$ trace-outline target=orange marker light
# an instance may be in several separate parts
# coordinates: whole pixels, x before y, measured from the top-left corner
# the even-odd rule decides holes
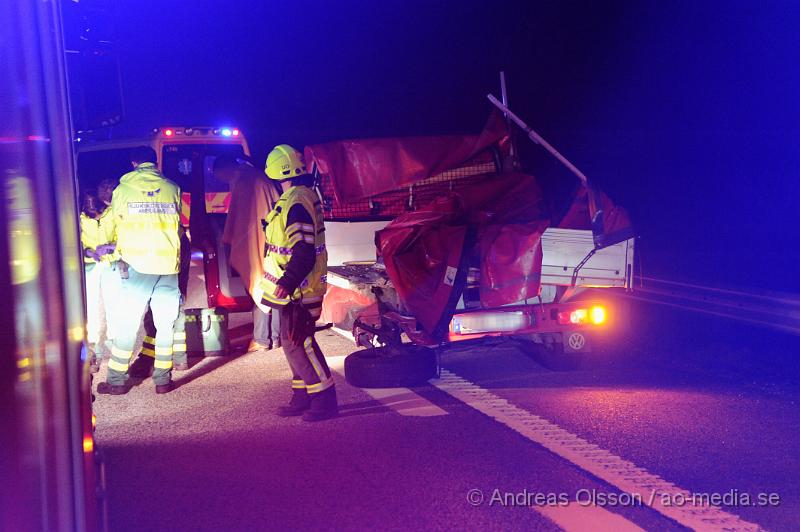
[[[597,325],[603,325],[607,320],[607,312],[606,308],[600,305],[596,305],[590,308],[582,308],[569,311],[558,312],[558,323],[565,325],[584,325],[588,324]]]
[[[595,306],[590,309],[590,320],[592,324],[598,325],[602,324],[606,321],[607,315],[606,309],[601,306]]]
[[[84,452],[88,454],[92,452],[94,448],[94,444],[92,436],[85,436],[83,440],[83,448]]]

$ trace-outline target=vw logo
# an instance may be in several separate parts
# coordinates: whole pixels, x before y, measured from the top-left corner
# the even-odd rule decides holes
[[[579,350],[583,349],[586,343],[586,340],[583,334],[575,332],[571,334],[568,339],[568,343],[570,347],[574,350]]]

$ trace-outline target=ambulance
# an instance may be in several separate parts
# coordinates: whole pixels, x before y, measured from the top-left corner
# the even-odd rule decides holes
[[[219,156],[248,157],[250,153],[246,138],[239,128],[225,124],[216,126],[166,126],[154,129],[150,136],[143,138],[99,141],[79,140],[77,144],[77,174],[81,189],[92,190],[103,179],[117,179],[130,170],[129,152],[131,148],[142,145],[151,146],[157,154],[157,165],[164,175],[179,185],[182,193],[181,223],[187,231],[191,245],[191,262],[186,308],[220,308],[230,312],[249,311],[252,307],[252,301],[245,291],[244,284],[236,272],[230,268],[221,238],[225,220],[230,204],[230,193],[228,184],[217,179],[213,173],[214,160]]]

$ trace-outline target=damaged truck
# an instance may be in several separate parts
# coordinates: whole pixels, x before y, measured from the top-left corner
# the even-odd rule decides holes
[[[412,386],[437,376],[436,346],[490,336],[512,336],[529,341],[545,364],[555,369],[574,369],[610,331],[622,327],[627,317],[616,293],[633,290],[635,235],[628,215],[539,136],[499,102],[493,101],[507,113],[494,112],[480,135],[354,140],[307,146],[305,160],[316,176],[325,215],[329,260],[328,285],[322,319],[347,333],[363,349],[350,355],[345,362],[346,380],[360,387]],[[521,171],[510,136],[510,118],[519,124],[531,138],[561,160],[573,172],[558,186],[541,182],[533,175]]]

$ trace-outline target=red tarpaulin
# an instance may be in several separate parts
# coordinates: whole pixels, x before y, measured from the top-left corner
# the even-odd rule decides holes
[[[332,181],[337,202],[349,202],[401,188],[460,165],[488,147],[508,141],[508,131],[501,115],[493,112],[481,134],[428,137],[394,138],[342,141],[305,147],[305,159],[308,166],[316,165],[320,173],[329,177]]]
[[[400,216],[377,234],[376,241],[391,280],[405,306],[410,309],[424,330],[436,339],[442,338],[461,293],[467,269],[473,257],[481,270],[480,290],[482,306],[488,307],[511,303],[539,294],[541,271],[541,235],[548,225],[543,206],[541,191],[533,177],[517,173],[498,175],[492,180],[445,197],[420,210]]]
[[[582,185],[577,191],[569,209],[558,225],[559,228],[594,230],[600,233],[595,235],[595,244],[610,245],[627,239],[633,236],[632,224],[626,210],[619,206],[614,204],[605,193],[595,190],[594,195],[596,205],[594,210],[589,201],[589,190]],[[592,222],[599,210],[600,216],[597,224],[593,229]]]

